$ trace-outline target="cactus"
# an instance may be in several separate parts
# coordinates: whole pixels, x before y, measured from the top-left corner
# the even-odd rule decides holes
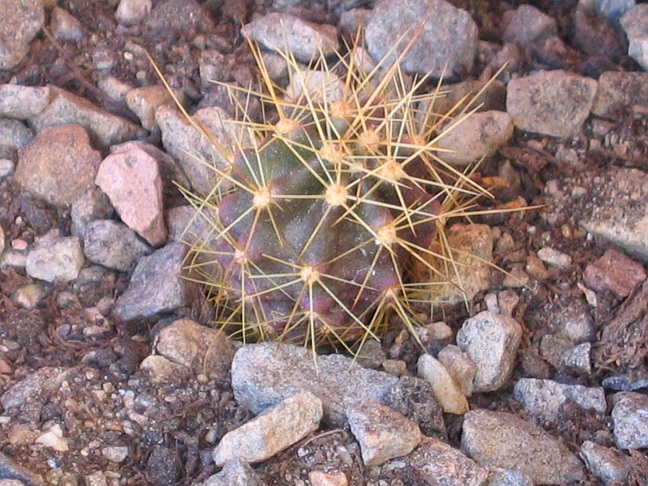
[[[411,80],[400,68],[398,60],[389,66],[380,63],[364,70],[363,51],[355,42],[346,55],[340,54],[334,65],[321,58],[305,70],[288,53],[280,52],[288,67],[290,84],[284,89],[271,80],[259,51],[252,46],[261,76],[263,90],[242,90],[248,99],[259,96],[263,107],[262,122],[256,122],[246,115],[246,102],[240,103],[241,123],[252,143],[232,151],[221,149],[229,165],[224,170],[214,166],[219,183],[207,197],[186,193],[210,231],[189,238],[193,250],[189,266],[209,291],[220,324],[237,328],[244,338],[299,340],[312,345],[358,342],[376,336],[394,314],[408,326],[414,326],[421,301],[430,304],[438,278],[422,282],[415,279],[419,275],[448,277],[453,263],[450,252],[443,251],[443,229],[449,219],[465,215],[470,201],[486,193],[469,175],[445,163],[435,143],[461,119],[461,113],[434,114],[434,99],[441,94],[440,87],[425,93],[426,79]]]

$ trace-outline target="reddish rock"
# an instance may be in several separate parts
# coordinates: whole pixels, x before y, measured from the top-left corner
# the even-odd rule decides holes
[[[610,249],[600,258],[596,261],[587,265],[583,277],[585,283],[590,289],[598,291],[610,290],[620,298],[624,298],[630,295],[646,278],[646,274],[643,265],[633,260],[622,253],[614,249]]]
[[[94,186],[94,179],[101,160],[100,153],[91,147],[89,136],[84,128],[75,124],[67,124],[44,129],[39,133],[29,145],[19,151],[19,158],[14,179],[23,187],[32,193],[55,205],[62,205],[71,204],[83,194]]]
[[[124,223],[139,234],[153,246],[162,245],[166,240],[166,232],[163,214],[162,181],[157,160],[150,155],[135,143],[126,143],[119,147],[101,163],[95,182],[108,196]]]

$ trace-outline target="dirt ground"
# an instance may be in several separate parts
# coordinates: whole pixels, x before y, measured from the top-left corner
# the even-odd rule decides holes
[[[138,370],[139,362],[150,353],[157,327],[131,328],[116,322],[90,327],[84,309],[121,293],[128,283],[127,274],[94,269],[71,283],[45,285],[45,297],[35,309],[20,308],[12,298],[18,288],[33,281],[28,276],[7,268],[0,270],[0,391],[25,377],[37,384],[31,401],[9,425],[0,427],[1,470],[14,467],[26,474],[40,474],[48,484],[76,485],[97,471],[107,471],[107,485],[188,484],[205,479],[219,470],[208,460],[212,449],[222,436],[251,417],[235,403],[228,379],[216,381],[203,377],[163,386],[149,382]],[[226,62],[219,81],[243,83],[255,75],[252,57],[238,30],[253,12],[264,13],[272,1],[208,0],[201,2],[212,17],[203,19],[183,15],[182,2],[145,27],[119,28],[114,17],[116,0],[61,0],[58,4],[81,22],[86,36],[77,43],[59,43],[47,31],[37,36],[26,59],[12,71],[0,72],[0,83],[14,82],[34,86],[52,84],[67,89],[116,114],[137,121],[125,107],[110,100],[97,86],[100,74],[92,67],[98,56],[114,56],[113,76],[134,86],[159,84],[145,53],[150,53],[173,87],[183,89],[193,110],[224,96],[217,86],[203,87],[198,71],[199,46],[204,45],[224,53]],[[598,306],[590,309],[597,335],[592,376],[562,376],[540,355],[540,340],[587,303],[578,285],[587,264],[599,258],[610,246],[596,238],[587,238],[567,210],[549,221],[541,215],[553,209],[546,207],[515,215],[483,217],[483,221],[511,235],[512,247],[496,255],[496,264],[508,270],[547,244],[571,256],[574,262],[569,272],[549,270],[548,279],[533,279],[521,290],[515,317],[526,325],[515,376],[557,379],[594,386],[609,372],[629,372],[646,377],[646,318],[639,312],[630,324],[617,320],[613,330],[601,331],[628,306],[611,292],[598,292]],[[648,170],[648,113],[627,112],[608,124],[605,142],[593,151],[591,141],[604,139],[588,121],[580,136],[568,142],[520,133],[480,168],[482,176],[506,176],[510,183],[496,193],[496,204],[504,204],[522,196],[531,205],[544,206],[547,181],[622,167]],[[266,485],[308,484],[308,472],[315,468],[344,471],[352,484],[416,485],[418,480],[408,468],[384,472],[372,478],[362,464],[359,448],[349,431],[323,429],[257,468]],[[8,179],[0,180],[0,219],[8,243],[17,237],[31,244],[36,236],[56,227],[69,234],[71,217],[22,191]],[[566,410],[560,423],[543,423],[544,428],[565,439],[575,452],[582,441],[594,438],[612,447],[611,424],[576,409]],[[521,1],[465,0],[454,2],[470,10],[486,37],[497,31],[502,12]],[[382,345],[389,358],[404,360],[412,372],[421,351],[412,339],[394,347],[399,329],[386,333]],[[505,411],[520,410],[508,388],[498,393],[471,397],[471,406]],[[66,429],[67,451],[32,445],[35,437],[61,420]],[[530,1],[558,19],[560,28],[568,34],[575,1],[554,2]],[[465,317],[485,308],[482,295],[477,296],[472,309],[456,309],[442,316],[455,330]],[[318,22],[336,18],[319,2],[311,0],[309,9],[288,10]],[[127,444],[128,458],[119,464],[110,461],[105,448]],[[450,443],[458,447],[461,418],[446,416]],[[569,164],[553,156],[560,147],[576,152],[577,160]],[[637,478],[648,472],[646,456],[636,452]],[[566,61],[569,66],[582,66],[584,54],[575,47],[573,58]],[[500,289],[504,274],[496,276],[491,289]],[[160,133],[153,132],[147,141],[160,144]],[[205,35],[201,22],[214,25]],[[634,63],[627,58],[620,63],[631,69]],[[191,308],[184,313],[196,317]],[[587,484],[598,484],[592,477]]]

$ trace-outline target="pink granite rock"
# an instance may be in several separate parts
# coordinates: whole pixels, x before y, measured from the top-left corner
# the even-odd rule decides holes
[[[629,296],[646,278],[646,273],[642,264],[633,260],[622,253],[614,249],[609,249],[603,256],[594,262],[587,265],[583,275],[584,282],[590,289],[598,291],[610,290],[619,297],[622,298]]]
[[[124,223],[154,246],[162,245],[166,240],[166,231],[163,215],[162,182],[157,160],[136,144],[128,142],[118,147],[102,161],[95,182],[108,196]]]

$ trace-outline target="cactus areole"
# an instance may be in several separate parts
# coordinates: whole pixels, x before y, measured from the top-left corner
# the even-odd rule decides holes
[[[460,200],[461,189],[468,194],[475,190],[470,179],[443,162],[434,147],[449,117],[432,112],[437,90],[424,94],[425,80],[411,81],[396,64],[386,66],[379,64],[367,71],[354,62],[361,50],[355,46],[333,66],[322,59],[306,71],[288,53],[281,53],[289,68],[290,86],[284,89],[271,80],[255,48],[264,90],[243,92],[247,97],[258,96],[263,104],[263,122],[254,122],[241,109],[243,120],[236,121],[251,137],[252,143],[227,153],[228,168],[214,168],[219,186],[208,197],[190,196],[199,214],[209,222],[210,231],[193,242],[192,270],[202,270],[201,280],[211,292],[220,324],[237,327],[243,335],[305,341],[316,346],[322,342],[345,343],[374,336],[394,312],[409,324],[413,320],[415,301],[429,283],[412,281],[412,266],[428,265],[435,255],[429,247],[449,215],[443,212]]]

